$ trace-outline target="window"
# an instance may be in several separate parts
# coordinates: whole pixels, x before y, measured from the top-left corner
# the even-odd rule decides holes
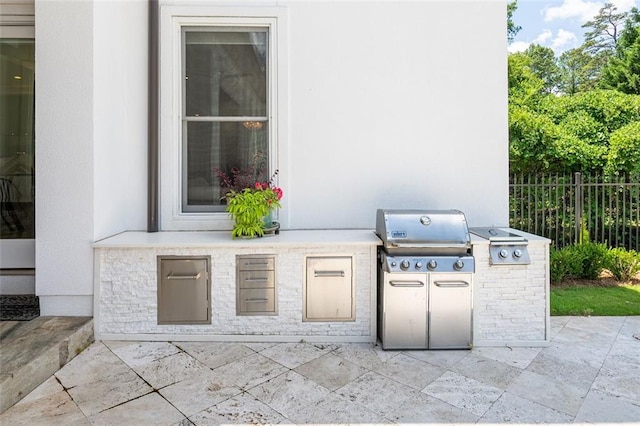
[[[221,170],[230,176],[233,169],[246,169],[254,160],[259,163],[268,158],[269,150],[268,111],[268,54],[268,28],[216,27],[201,28],[184,27],[182,32],[184,59],[184,96],[182,170],[182,208],[184,212],[215,211],[225,211],[221,198],[225,195],[216,172]],[[266,164],[258,164],[259,180],[268,180],[268,168]]]
[[[160,115],[160,190],[161,206],[160,210],[161,230],[211,230],[232,228],[223,197],[226,191],[220,185],[219,170],[230,176],[233,169],[246,169],[254,164],[259,172],[256,177],[266,181],[276,168],[282,170],[278,156],[284,138],[278,132],[282,118],[278,113],[278,95],[282,90],[282,73],[278,71],[278,59],[284,49],[278,49],[278,22],[283,11],[257,8],[250,17],[238,17],[237,10],[205,10],[197,8],[207,16],[194,16],[191,8],[166,6],[161,12]],[[172,31],[164,30],[168,25]]]

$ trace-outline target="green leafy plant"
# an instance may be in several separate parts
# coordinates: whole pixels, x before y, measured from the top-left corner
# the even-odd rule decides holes
[[[553,249],[550,253],[550,277],[552,282],[560,282],[567,277],[584,278],[594,280],[598,278],[607,265],[607,258],[609,250],[606,245],[587,241],[585,242],[565,247],[561,249]]]
[[[609,248],[606,245],[592,242],[586,242],[584,243],[575,245],[569,250],[575,250],[581,263],[581,272],[577,275],[581,278],[591,279],[594,280],[598,278],[605,266],[605,259]]]
[[[281,207],[280,202],[282,195],[281,189],[277,187],[271,187],[269,183],[256,183],[253,188],[245,188],[240,191],[230,191],[227,195],[227,210],[234,219],[235,223],[232,233],[232,237],[250,237],[263,236],[265,225],[264,218],[268,216],[273,209]]]
[[[227,211],[235,221],[232,233],[233,238],[240,237],[251,238],[264,235],[264,229],[271,226],[270,216],[273,210],[281,207],[280,201],[283,195],[283,190],[275,185],[275,179],[278,174],[277,169],[268,181],[263,181],[266,174],[266,155],[261,151],[257,151],[251,162],[246,168],[234,167],[228,173],[218,167],[214,169],[222,187],[227,191],[224,197],[227,204]]]
[[[623,248],[614,248],[609,250],[606,257],[606,267],[618,280],[627,281],[636,275],[640,270],[640,253],[638,253],[633,250],[627,250]]]
[[[550,252],[550,278],[552,283],[557,283],[561,282],[567,277],[576,275],[576,271],[580,269],[580,263],[574,253],[565,249],[557,249],[553,248]]]

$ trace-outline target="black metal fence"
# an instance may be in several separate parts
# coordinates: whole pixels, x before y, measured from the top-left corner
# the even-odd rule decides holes
[[[587,234],[590,241],[604,243],[613,247],[621,247],[640,251],[640,175],[623,177],[615,176],[593,176],[577,173],[566,175],[512,175],[510,179],[510,227],[550,238],[558,248],[578,242]]]

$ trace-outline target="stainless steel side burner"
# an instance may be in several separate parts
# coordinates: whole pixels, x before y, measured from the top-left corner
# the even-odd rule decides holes
[[[495,266],[500,265],[527,265],[531,263],[527,248],[528,242],[523,236],[503,229],[492,227],[472,227],[470,232],[489,241],[490,264]]]

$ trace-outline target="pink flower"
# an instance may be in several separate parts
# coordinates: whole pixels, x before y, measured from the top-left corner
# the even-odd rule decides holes
[[[283,196],[283,192],[281,188],[277,187],[273,187],[272,189],[276,195],[278,200],[281,200]]]

